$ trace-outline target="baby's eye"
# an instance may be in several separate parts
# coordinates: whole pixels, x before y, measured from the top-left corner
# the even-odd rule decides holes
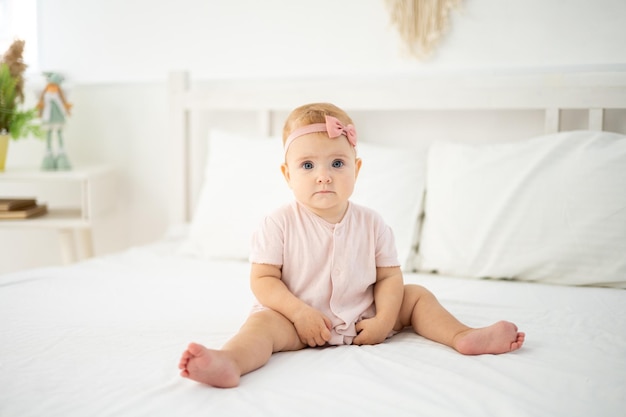
[[[332,162],[332,167],[335,168],[340,168],[344,166],[344,162],[341,160],[336,160]]]
[[[313,163],[309,161],[302,163],[302,168],[306,170],[309,170],[313,168]]]

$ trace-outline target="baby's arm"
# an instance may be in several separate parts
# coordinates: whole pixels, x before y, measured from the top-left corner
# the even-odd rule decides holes
[[[404,287],[402,273],[399,267],[377,267],[377,280],[374,286],[374,299],[376,310],[376,315],[372,318],[359,321],[356,325],[356,329],[358,333],[352,343],[359,345],[380,343],[385,340],[393,328],[397,320],[403,299],[404,291]]]
[[[258,301],[263,305],[282,314],[292,322],[302,342],[311,347],[324,345],[330,338],[331,321],[319,311],[308,305],[294,295],[287,287],[281,279],[282,274],[279,266],[253,263],[251,270],[251,288]]]

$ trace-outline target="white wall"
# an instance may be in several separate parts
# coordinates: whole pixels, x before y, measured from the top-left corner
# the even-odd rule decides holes
[[[622,43],[626,36],[626,3],[622,0],[567,0],[465,0],[461,11],[452,13],[452,29],[431,61],[424,64],[406,56],[390,23],[384,0],[319,0],[312,2],[301,0],[188,0],[166,1],[142,0],[47,0],[39,2],[41,14],[41,64],[43,68],[63,70],[77,82],[105,82],[163,80],[167,71],[174,68],[193,69],[197,76],[324,73],[379,73],[468,69],[523,68],[626,64],[626,53]]]
[[[539,71],[626,68],[625,28],[626,4],[623,0],[569,0],[565,2],[545,0],[465,0],[462,10],[453,13],[450,32],[430,60],[422,63],[406,55],[387,14],[384,0],[262,0],[184,0],[170,1],[136,0],[39,0],[40,69],[62,71],[68,78],[66,85],[75,108],[66,130],[68,152],[74,164],[110,163],[118,170],[119,181],[118,214],[94,231],[98,253],[112,252],[159,238],[166,230],[167,195],[163,186],[167,178],[167,104],[166,75],[172,69],[190,69],[195,77],[334,74],[385,74],[455,71]],[[55,233],[49,232],[0,231],[0,272],[61,262]],[[37,166],[43,154],[43,144],[30,140],[12,143],[7,167],[22,165]],[[32,79],[31,88],[41,84],[41,80]]]

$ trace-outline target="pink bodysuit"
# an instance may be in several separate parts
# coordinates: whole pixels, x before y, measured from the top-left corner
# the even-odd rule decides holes
[[[264,219],[258,231],[253,235],[250,259],[252,263],[277,265],[282,267],[282,279],[292,293],[304,302],[325,314],[332,322],[330,345],[351,344],[356,334],[355,323],[362,319],[373,317],[375,313],[373,287],[376,281],[376,267],[388,267],[399,266],[393,233],[379,214],[368,208],[350,202],[344,218],[338,224],[331,224],[313,213],[303,205],[295,201],[278,209]],[[253,311],[265,309],[258,301]]]

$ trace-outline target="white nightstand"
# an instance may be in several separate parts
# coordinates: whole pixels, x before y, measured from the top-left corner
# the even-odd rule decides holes
[[[8,169],[4,172],[0,172],[0,196],[9,197],[35,197],[41,203],[48,204],[48,213],[42,216],[28,219],[12,220],[0,220],[0,228],[23,228],[56,229],[59,233],[63,262],[70,263],[80,258],[86,258],[94,256],[92,231],[94,219],[114,209],[117,200],[114,173],[113,168],[106,166],[93,166],[89,167],[76,168],[70,171],[41,171],[34,169]]]

